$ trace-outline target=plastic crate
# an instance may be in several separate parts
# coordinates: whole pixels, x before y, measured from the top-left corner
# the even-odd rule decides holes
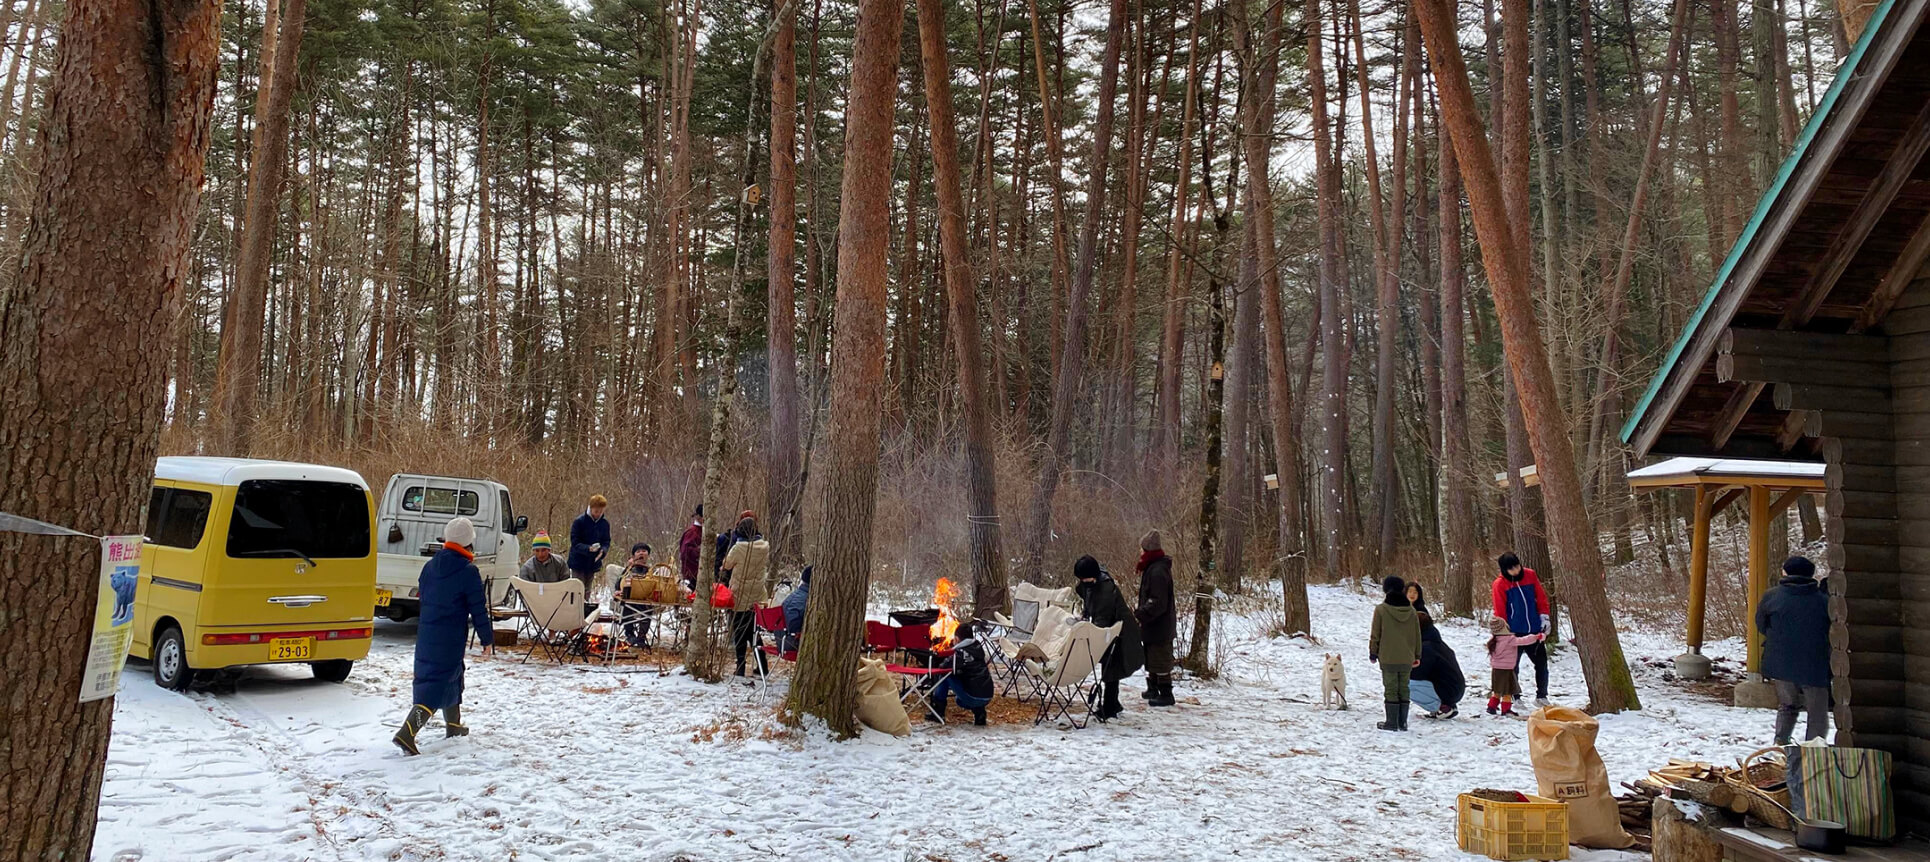
[[[1519,862],[1523,860],[1565,860],[1569,858],[1569,831],[1567,804],[1551,799],[1527,794],[1527,802],[1504,802],[1485,799],[1464,793],[1457,797],[1458,822],[1457,839],[1462,850],[1506,862]]]

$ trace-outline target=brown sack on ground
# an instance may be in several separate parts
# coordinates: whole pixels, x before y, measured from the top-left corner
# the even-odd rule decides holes
[[[856,675],[856,684],[859,692],[857,719],[868,727],[900,737],[908,736],[910,732],[909,716],[899,698],[898,685],[880,659],[861,659],[861,665]]]
[[[1570,843],[1590,847],[1616,849],[1632,846],[1634,840],[1622,827],[1618,808],[1604,764],[1595,748],[1599,725],[1592,716],[1571,707],[1551,706],[1538,709],[1528,719],[1528,739],[1531,757],[1541,796],[1569,803]]]

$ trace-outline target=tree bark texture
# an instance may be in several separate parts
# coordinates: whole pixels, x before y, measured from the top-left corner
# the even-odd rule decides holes
[[[846,116],[846,148],[841,193],[837,285],[824,508],[838,516],[818,519],[813,599],[807,609],[806,628],[813,633],[802,645],[789,703],[796,714],[815,716],[840,736],[855,733],[855,674],[868,596],[880,445],[880,404],[883,395],[891,175],[876,166],[890,164],[895,92],[902,23],[902,5],[876,0],[860,0]]]
[[[770,529],[774,567],[785,572],[801,557],[801,524],[798,519],[798,503],[801,496],[795,303],[797,82],[795,56],[796,0],[780,0],[772,47],[770,151],[770,216],[767,267],[768,292],[767,359],[769,380],[770,424],[765,513]]]
[[[70,0],[38,142],[42,169],[13,283],[0,294],[0,382],[8,393],[0,433],[0,510],[98,534],[141,533],[166,398],[167,336],[179,301],[208,150],[219,59],[221,4],[207,0]],[[0,533],[0,600],[9,647],[0,651],[0,859],[87,859],[91,853],[114,701],[77,704],[97,587],[99,545],[85,539]]]

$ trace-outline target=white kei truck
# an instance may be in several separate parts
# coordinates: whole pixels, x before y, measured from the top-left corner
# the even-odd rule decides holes
[[[380,500],[375,528],[378,556],[375,613],[394,621],[404,621],[419,614],[419,578],[423,566],[442,546],[442,531],[455,516],[469,517],[476,526],[475,562],[485,582],[487,596],[492,607],[502,602],[519,567],[519,534],[527,530],[527,516],[515,516],[507,486],[491,480],[399,473],[391,478]]]

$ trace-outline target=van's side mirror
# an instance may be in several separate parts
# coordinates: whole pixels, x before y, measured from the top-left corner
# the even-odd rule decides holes
[[[519,516],[515,518],[513,533],[520,534],[528,531],[529,520],[528,516]]]

